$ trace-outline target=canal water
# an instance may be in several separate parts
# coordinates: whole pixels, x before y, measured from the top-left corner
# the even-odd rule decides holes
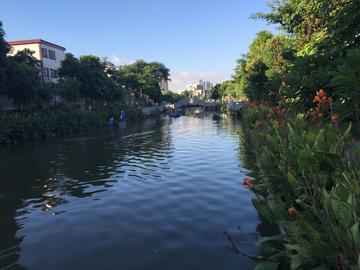
[[[241,123],[230,119],[220,119],[210,114],[196,117],[186,116],[175,119],[151,119],[142,123],[71,136],[54,141],[29,145],[8,147],[0,152],[0,269],[31,269],[36,270],[77,269],[170,269],[175,270],[194,269],[253,269],[254,265],[249,259],[230,253],[227,248],[229,244],[222,234],[223,229],[231,234],[239,249],[250,254],[256,254],[255,241],[259,236],[260,221],[251,203],[253,195],[242,186],[242,179],[248,172],[245,167],[247,157],[243,147]]]

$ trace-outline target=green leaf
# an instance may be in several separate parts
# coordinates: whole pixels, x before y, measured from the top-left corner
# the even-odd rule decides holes
[[[331,204],[333,209],[333,211],[337,217],[338,221],[346,228],[347,227],[349,227],[353,220],[353,213],[351,205],[350,205],[347,203],[341,201],[334,198],[334,199],[331,200]]]
[[[306,148],[304,148],[299,154],[297,160],[298,167],[299,171],[307,170],[311,168],[312,168],[318,164],[318,162],[314,157],[313,153],[310,149]]]
[[[350,122],[348,126],[348,127],[344,133],[344,137],[346,137],[350,134],[352,127],[352,123]]]
[[[313,148],[318,150],[322,147],[320,146],[323,145],[325,136],[325,130],[323,129],[321,129],[318,134],[316,138],[315,142],[313,146]]]
[[[287,176],[288,181],[294,190],[295,190],[298,188],[298,184],[299,185],[297,180],[294,176],[290,171],[288,171]]]
[[[269,237],[264,237],[256,243],[258,243],[270,241],[275,241],[277,242],[284,241],[284,239],[283,235],[282,235],[278,234],[280,235],[276,235]]]
[[[284,221],[280,221],[279,223],[284,229],[287,235],[287,236],[291,238],[291,240],[298,239],[300,237],[301,233],[298,226],[292,222],[290,221],[282,220]]]
[[[356,224],[352,226],[350,230],[355,243],[358,246],[360,246],[360,240],[359,227],[359,223],[356,223]]]
[[[330,267],[326,267],[326,266],[322,264],[322,265],[316,267],[311,269],[312,270],[328,270],[329,268]]]
[[[275,222],[275,219],[273,214],[266,202],[261,200],[253,199],[252,202],[254,206],[260,214],[260,215],[266,219],[271,222]]]
[[[271,254],[275,252],[278,252],[278,248],[276,248],[276,245],[272,242],[279,242],[284,241],[284,239],[282,235],[274,235],[276,236],[269,237],[265,237],[258,241],[255,244],[261,254]]]
[[[264,262],[257,264],[257,265],[254,270],[277,270],[279,266],[279,263],[278,262],[268,261],[269,262]]]
[[[291,257],[291,269],[304,269],[302,268],[301,267],[305,261],[303,256],[300,254],[296,254],[292,256]]]

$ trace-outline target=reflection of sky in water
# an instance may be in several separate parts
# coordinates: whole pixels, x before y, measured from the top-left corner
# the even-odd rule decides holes
[[[256,252],[253,243],[258,218],[250,202],[251,194],[241,186],[241,180],[246,170],[239,166],[239,123],[221,120],[216,121],[211,118],[182,117],[174,120],[150,120],[142,124],[132,125],[118,129],[92,132],[50,142],[13,147],[0,153],[1,160],[0,205],[0,268],[5,266],[26,267],[33,269],[237,269],[251,269],[253,265],[247,259],[230,255],[226,249],[226,243],[219,233],[224,229],[233,232],[243,250],[252,253]],[[238,232],[237,226],[241,226],[241,233]]]

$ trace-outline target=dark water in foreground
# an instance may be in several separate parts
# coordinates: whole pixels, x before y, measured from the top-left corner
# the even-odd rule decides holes
[[[103,130],[36,145],[17,146],[0,151],[0,269],[126,269],[207,269],[253,269],[253,263],[244,257],[231,255],[226,248],[228,244],[220,233],[224,229],[232,233],[240,249],[252,254],[257,253],[253,243],[257,235],[256,227],[260,220],[251,204],[252,194],[242,186],[242,179],[247,171],[242,167],[244,162],[241,138],[238,134],[241,130],[241,123],[228,120],[213,120],[211,116],[199,117],[183,117],[172,120],[153,120],[115,130]]]

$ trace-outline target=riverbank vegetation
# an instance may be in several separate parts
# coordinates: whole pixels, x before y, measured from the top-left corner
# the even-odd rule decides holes
[[[38,140],[58,137],[62,135],[84,130],[100,128],[104,128],[108,126],[108,119],[111,117],[117,116],[122,107],[106,107],[108,108],[94,109],[89,111],[62,109],[42,109],[38,111],[20,111],[8,113],[4,113],[0,115],[0,145],[11,144],[15,144],[34,141]],[[127,112],[127,117],[129,121],[138,121],[144,118],[142,111],[137,106],[127,106],[122,108],[123,110]]]
[[[162,87],[169,79],[169,69],[163,64],[156,62],[147,62],[140,60],[128,65],[116,67],[105,59],[101,59],[97,56],[87,55],[76,57],[70,53],[66,54],[58,72],[59,80],[57,84],[43,83],[41,73],[41,62],[33,56],[33,52],[29,50],[18,51],[15,55],[11,55],[11,48],[5,40],[5,32],[0,21],[0,144],[29,141],[41,138],[46,138],[69,132],[102,126],[106,125],[110,116],[117,118],[121,110],[127,110],[129,121],[143,117],[140,108],[142,106],[152,106],[164,100],[174,100],[180,97],[174,94],[163,94]],[[1,102],[5,99],[14,105],[10,110],[2,110]]]
[[[360,64],[360,2],[344,0],[334,1],[286,1],[273,1],[270,13],[255,14],[253,18],[260,19],[279,25],[282,33],[275,35],[267,31],[259,32],[249,48],[249,52],[238,60],[235,74],[232,80],[239,95],[245,95],[248,101],[244,111],[244,118],[248,140],[256,155],[257,175],[255,179],[244,178],[244,185],[256,193],[254,205],[262,216],[280,228],[280,234],[262,239],[258,244],[261,256],[253,258],[259,263],[256,269],[358,269],[360,265],[360,233],[359,229],[360,179],[360,146],[359,142],[360,126]]]
[[[324,110],[320,110],[327,118],[319,118],[319,113],[296,113],[280,107],[271,108],[267,106],[251,104],[247,107],[244,119],[246,123],[248,140],[256,154],[256,162],[258,174],[255,180],[244,179],[244,185],[250,188],[258,196],[253,202],[259,213],[269,221],[280,226],[282,234],[261,241],[259,245],[260,251],[265,257],[262,263],[274,265],[273,269],[312,269],[318,267],[322,269],[357,269],[359,254],[359,198],[360,186],[359,179],[360,175],[359,166],[360,154],[358,141],[351,133],[352,125],[339,122],[338,118],[330,116]]]

